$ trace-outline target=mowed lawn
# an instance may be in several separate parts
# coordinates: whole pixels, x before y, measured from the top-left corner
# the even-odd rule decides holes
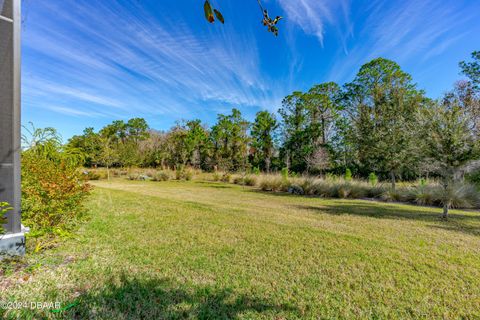
[[[251,188],[212,182],[135,182],[117,180],[112,182],[98,182],[88,204],[91,217],[81,228],[75,238],[37,257],[26,258],[37,264],[23,280],[15,282],[1,292],[0,301],[60,301],[64,307],[71,303],[77,304],[66,312],[33,311],[26,309],[4,313],[4,317],[86,319],[367,319],[480,319],[480,213],[453,211],[448,222],[439,220],[440,209],[362,201],[321,199],[260,192]]]

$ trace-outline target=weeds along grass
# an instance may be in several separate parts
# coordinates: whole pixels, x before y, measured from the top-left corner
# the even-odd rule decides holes
[[[452,211],[450,221],[438,219],[438,209],[393,203],[294,196],[284,193],[272,193],[237,185],[203,180],[151,182],[116,178],[109,182],[103,180],[93,182],[95,188],[86,205],[92,216],[75,238],[69,239],[55,249],[33,256],[27,256],[25,263],[32,266],[20,274],[4,275],[1,281],[0,301],[60,301],[64,307],[75,302],[74,307],[60,314],[34,309],[0,310],[0,318],[25,319],[359,319],[474,319],[480,318],[480,218],[477,212]]]

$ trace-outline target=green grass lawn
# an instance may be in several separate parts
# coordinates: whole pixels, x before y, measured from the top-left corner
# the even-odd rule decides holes
[[[409,319],[480,319],[480,213],[452,211],[451,219],[446,222],[439,219],[441,209],[355,200],[331,200],[266,193],[240,186],[206,182],[134,182],[118,180],[113,182],[98,182],[88,204],[91,218],[79,231],[75,238],[68,240],[58,248],[25,258],[31,266],[20,274],[13,274],[2,280],[0,301],[59,301],[64,306],[75,302],[74,307],[62,313],[24,309],[3,311],[3,317],[86,319],[182,319],[189,318],[212,319]]]

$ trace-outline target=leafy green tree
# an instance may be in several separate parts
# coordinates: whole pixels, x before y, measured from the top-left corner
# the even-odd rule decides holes
[[[313,86],[303,97],[307,110],[309,122],[304,135],[308,142],[309,148],[309,152],[306,157],[306,170],[310,172],[321,171],[330,168],[332,146],[331,145],[333,136],[337,130],[337,126],[340,117],[341,105],[339,101],[341,94],[341,89],[335,82],[328,82]]]
[[[447,93],[443,99],[445,103],[451,104],[455,104],[459,106],[465,114],[468,121],[469,128],[474,132],[477,140],[480,140],[480,91],[475,90],[471,81],[458,81],[455,85],[453,90]]]
[[[309,136],[307,130],[309,123],[307,106],[304,93],[297,91],[283,99],[282,106],[278,111],[282,118],[282,125],[281,123],[283,146],[281,152],[282,156],[285,160],[286,167],[290,170],[297,172],[303,172],[306,168],[306,159],[312,151]]]
[[[242,116],[240,111],[234,108],[231,115],[218,115],[218,122],[213,126],[211,136],[214,149],[215,158],[216,162],[220,169],[237,171],[246,169],[248,156],[248,148],[249,138],[248,133],[249,123]]]
[[[178,123],[176,126],[172,128],[168,134],[167,143],[166,148],[169,155],[169,162],[171,166],[177,168],[184,167],[187,163],[189,159],[189,151],[185,144],[187,137],[188,133],[185,127]]]
[[[154,130],[150,130],[148,138],[144,140],[139,142],[139,153],[141,156],[141,160],[142,166],[147,167],[155,167],[160,166],[164,168],[169,165],[168,160],[170,155],[167,150],[168,133],[166,133]]]
[[[254,158],[255,164],[262,166],[266,172],[270,172],[271,162],[274,152],[275,146],[274,139],[274,135],[278,125],[275,115],[267,111],[261,111],[256,114],[255,120],[252,126],[251,134],[252,140],[252,146],[254,149]]]
[[[111,138],[112,142],[115,143],[125,142],[127,135],[127,125],[124,121],[120,120],[116,120],[111,123],[111,124],[106,126],[100,130],[99,135],[104,138]]]
[[[97,161],[106,167],[107,171],[107,179],[110,180],[110,169],[118,160],[118,151],[115,149],[118,145],[114,143],[112,137],[105,136],[101,136],[99,140],[101,151],[98,156]]]
[[[201,120],[195,119],[197,120],[188,121],[186,124],[186,128],[187,132],[185,140],[185,146],[189,159],[191,165],[196,168],[200,168],[206,162],[206,158],[209,157],[209,145],[208,141],[209,137],[209,133],[207,129],[202,125]]]
[[[462,109],[456,102],[452,104],[450,100],[445,100],[440,103],[436,103],[433,107],[423,109],[420,117],[421,121],[422,133],[421,139],[418,143],[422,142],[428,161],[436,165],[436,173],[442,177],[444,193],[443,198],[443,218],[447,218],[452,198],[452,185],[458,177],[457,174],[461,168],[469,164],[474,164],[473,161],[478,158],[478,146],[473,133],[470,129],[468,123],[469,121]]]
[[[339,118],[341,107],[339,101],[341,90],[339,86],[333,82],[328,82],[313,86],[304,96],[304,100],[310,117],[310,124],[309,124],[312,137],[315,145],[325,145],[329,143],[329,139],[334,130],[335,122]]]
[[[416,114],[424,102],[423,92],[418,90],[412,80],[411,76],[403,71],[395,62],[382,58],[378,58],[362,66],[354,81],[346,85],[344,99],[345,106],[350,117],[351,125],[349,136],[356,153],[359,162],[366,172],[375,171],[389,173],[393,190],[395,190],[397,176],[404,168],[415,165],[418,154],[416,150],[415,132],[418,127],[416,122],[417,118]]]
[[[89,127],[84,130],[82,135],[77,135],[70,138],[67,144],[67,148],[72,148],[80,150],[84,155],[85,161],[83,165],[89,167],[93,166],[101,150],[100,146],[99,135],[95,133],[93,127]]]
[[[44,128],[35,128],[31,122],[29,127],[24,127],[25,134],[22,135],[23,155],[27,154],[32,154],[39,159],[44,159],[52,162],[58,165],[67,166],[70,168],[75,168],[84,163],[85,159],[85,154],[79,149],[68,145],[64,145],[61,137],[55,129],[50,127]]]
[[[149,134],[149,127],[145,119],[141,118],[132,118],[126,123],[125,128],[127,134],[127,138],[132,141],[136,143],[147,138]]]
[[[473,61],[471,62],[467,62],[463,61],[459,63],[459,65],[463,74],[467,76],[470,80],[475,90],[480,90],[480,51],[475,51],[471,54]]]
[[[108,139],[112,145],[112,147],[117,153],[117,159],[119,165],[126,166],[137,166],[141,164],[141,156],[138,151],[140,141],[143,141],[148,138],[149,132],[149,127],[144,118],[133,118],[126,122],[119,120],[114,121],[100,130],[99,135],[103,140]],[[99,144],[103,146],[103,142]]]

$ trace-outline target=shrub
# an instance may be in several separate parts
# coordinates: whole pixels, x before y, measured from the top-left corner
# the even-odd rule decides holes
[[[368,178],[369,180],[370,185],[373,187],[375,187],[378,183],[378,178],[375,173],[371,172],[373,173],[370,173]]]
[[[419,186],[423,187],[427,186],[427,180],[425,178],[421,178],[419,181]]]
[[[0,202],[0,234],[2,234],[4,233],[3,224],[7,223],[6,222],[6,219],[5,214],[9,211],[13,209],[8,203],[4,202]]]
[[[302,187],[295,184],[292,184],[288,189],[288,193],[296,195],[303,195],[305,194],[303,189]]]
[[[283,179],[284,180],[288,180],[289,174],[288,168],[285,167],[281,169],[281,175]]]
[[[55,235],[71,229],[75,224],[84,214],[84,209],[82,203],[89,192],[90,186],[84,183],[81,172],[74,166],[69,165],[62,160],[58,161],[40,156],[30,150],[23,153],[22,160],[22,216],[24,224],[32,228],[31,235]]]
[[[345,172],[344,179],[344,180],[348,182],[352,180],[352,173],[350,169],[348,167]]]
[[[260,176],[260,171],[259,167],[254,167],[252,170],[252,172],[253,174],[258,176],[259,174]]]

